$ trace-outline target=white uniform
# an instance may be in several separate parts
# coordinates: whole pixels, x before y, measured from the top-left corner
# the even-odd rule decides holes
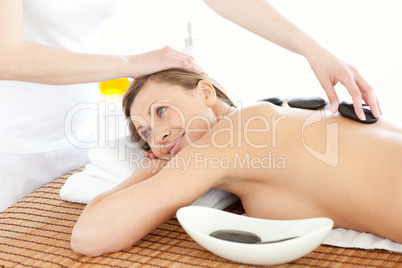
[[[12,81],[0,81],[0,211],[4,209],[38,188],[56,178],[70,171],[83,166],[88,162],[87,158],[88,148],[84,149],[72,145],[71,140],[80,141],[84,145],[96,140],[96,112],[93,108],[98,101],[99,93],[97,84],[85,84],[62,86],[45,85]],[[122,1],[110,0],[78,0],[60,1],[38,0],[24,0],[24,22],[23,35],[26,40],[49,46],[77,52],[96,53],[99,47],[100,34],[103,26],[107,19],[119,9]]]

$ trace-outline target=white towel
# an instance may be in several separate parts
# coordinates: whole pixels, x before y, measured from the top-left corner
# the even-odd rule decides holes
[[[348,229],[340,228],[334,228],[326,238],[323,243],[324,244],[336,246],[341,247],[353,248],[374,249],[383,249],[396,252],[402,253],[402,244],[377,236],[368,233],[364,233]]]
[[[119,184],[123,180],[109,172],[93,164],[87,164],[84,171],[79,173],[74,174],[68,178],[66,182],[59,192],[61,198],[66,201],[85,204],[89,203],[93,198],[102,193],[114,187]]]
[[[103,142],[104,147],[98,147],[90,150],[89,157],[91,164],[86,165],[84,172],[77,173],[69,177],[60,191],[60,195],[62,199],[71,202],[87,204],[96,196],[114,187],[129,177],[139,164],[144,157],[144,151],[139,148],[137,144],[132,142],[128,136],[117,140]],[[205,193],[197,200],[192,204],[194,205],[211,207],[219,209],[224,209],[238,201],[240,199],[235,195],[225,191],[217,189],[212,189]]]
[[[86,204],[95,197],[101,193],[110,189],[117,185],[129,176],[134,171],[144,154],[137,144],[130,141],[129,137],[107,142],[108,147],[91,149],[89,154],[89,158],[92,164],[88,164],[83,172],[77,173],[69,177],[65,184],[60,191],[60,195],[62,199],[67,201]],[[402,252],[402,244],[394,242],[390,240],[367,233],[363,233],[352,230],[340,228],[337,228],[332,230],[323,243],[324,244],[342,247],[370,249],[383,249],[396,252]],[[238,201],[238,197],[225,191],[215,189],[211,189],[192,204],[195,205],[213,207],[219,209],[223,209]]]

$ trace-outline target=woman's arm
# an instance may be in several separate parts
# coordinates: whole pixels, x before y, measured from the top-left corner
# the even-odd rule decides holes
[[[266,0],[255,0],[251,1],[245,0],[205,0],[203,1],[219,14],[246,29],[282,47],[299,54],[303,55],[308,61],[315,74],[325,91],[332,106],[332,111],[336,112],[339,105],[339,101],[334,87],[339,81],[346,87],[352,97],[355,107],[356,114],[363,120],[364,116],[361,103],[362,99],[370,106],[374,116],[379,118],[381,112],[379,103],[373,89],[363,78],[356,69],[339,59],[282,15]]]
[[[118,191],[112,191],[87,206],[74,227],[71,240],[71,245],[74,251],[85,255],[96,256],[111,252],[122,250],[134,244],[160,225],[173,217],[179,208],[190,204],[205,192],[214,186],[216,178],[210,171],[195,169],[183,170],[174,165],[168,166],[151,178],[138,183],[128,183]],[[137,179],[132,178],[132,182]]]
[[[116,195],[118,196],[120,192],[132,186],[140,183],[150,178],[158,173],[163,167],[167,162],[163,160],[157,159],[151,159],[145,158],[142,163],[142,165],[131,174],[130,177],[115,187],[95,197],[85,208],[73,230],[71,241],[72,247],[75,251],[80,252],[87,255],[93,255],[86,252],[89,252],[95,248],[92,246],[82,249],[82,244],[90,241],[84,241],[87,239],[83,234],[84,231],[82,230],[83,222],[93,223],[93,227],[97,225],[97,222],[94,222],[92,218],[93,210],[98,210],[100,205],[101,210],[104,200],[108,202],[111,196]],[[103,215],[108,218],[107,214]]]
[[[120,56],[112,55],[90,54],[72,52],[42,45],[24,40],[23,35],[23,0],[2,0],[0,4],[0,80],[13,80],[46,84],[68,84],[85,83],[102,81],[124,77],[131,77],[136,78],[143,75],[171,67],[182,67],[200,71],[200,69],[191,57],[167,47],[159,50],[138,55]]]

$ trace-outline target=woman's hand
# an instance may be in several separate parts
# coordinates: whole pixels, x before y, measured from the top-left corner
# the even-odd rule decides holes
[[[362,107],[362,100],[370,106],[372,114],[375,118],[379,118],[382,113],[378,99],[373,89],[365,80],[355,68],[349,65],[329,52],[323,49],[324,50],[314,52],[310,58],[306,57],[312,69],[327,95],[332,108],[332,112],[334,113],[338,110],[339,104],[339,99],[333,87],[339,82],[346,87],[353,100],[355,112],[359,119],[365,120],[365,116]]]
[[[201,73],[205,73],[197,62],[190,56],[181,52],[175,50],[167,46],[164,47],[164,48],[157,50],[136,55],[131,55],[126,57],[132,70],[129,72],[131,77],[135,79],[142,76],[170,68],[183,68],[192,70]]]
[[[156,159],[157,157],[153,154],[152,150],[148,150],[150,151],[147,151],[144,153],[145,157],[152,159]]]

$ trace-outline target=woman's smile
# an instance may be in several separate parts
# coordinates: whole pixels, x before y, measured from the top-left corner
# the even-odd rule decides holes
[[[174,140],[173,141],[171,144],[171,145],[168,150],[168,153],[174,156],[178,151],[178,148],[180,143],[184,137],[185,133],[183,133]]]

